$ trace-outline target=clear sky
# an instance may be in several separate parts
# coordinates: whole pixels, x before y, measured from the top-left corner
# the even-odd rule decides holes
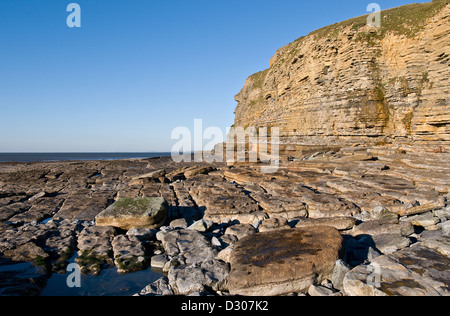
[[[314,1],[292,0],[0,0],[0,152],[145,152],[168,151],[177,140],[171,140],[171,132],[175,127],[184,126],[193,129],[194,119],[203,119],[203,127],[216,126],[224,130],[233,124],[235,106],[234,95],[238,93],[249,75],[268,68],[268,62],[277,49],[318,28],[367,13],[366,8],[373,0],[318,0]],[[81,28],[69,28],[65,22],[69,14],[65,9],[73,1],[81,6]],[[428,1],[394,0],[378,0],[382,10],[410,3]]]

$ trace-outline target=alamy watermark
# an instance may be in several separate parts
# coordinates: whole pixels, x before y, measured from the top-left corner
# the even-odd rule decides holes
[[[71,12],[68,16],[66,20],[66,23],[69,28],[75,28],[73,27],[80,28],[81,26],[81,8],[79,4],[75,3],[71,3],[67,6],[66,10],[67,12]]]
[[[379,264],[375,263],[372,263],[367,266],[367,270],[370,274],[368,276],[366,281],[367,285],[380,289],[381,287],[381,268]]]
[[[377,3],[370,3],[367,7],[367,12],[373,12],[369,14],[367,18],[367,25],[371,27],[375,27],[380,28],[381,26],[381,6]]]
[[[72,263],[67,266],[66,270],[67,272],[71,272],[68,276],[66,280],[66,285],[70,288],[80,288],[81,286],[81,270],[79,265],[75,263]]]
[[[179,141],[172,146],[171,155],[174,162],[201,162],[205,161],[210,163],[217,162],[222,162],[233,163],[237,162],[264,163],[260,170],[264,173],[273,173],[278,171],[279,163],[279,127],[273,127],[269,128],[265,127],[248,127],[244,129],[243,127],[230,127],[226,129],[226,138],[225,145],[221,145],[224,139],[224,135],[222,131],[219,127],[209,127],[203,130],[203,121],[195,118],[193,134],[188,127],[177,127],[172,131],[171,138]],[[204,140],[210,140],[207,144],[203,146]],[[214,153],[211,151],[214,147]]]

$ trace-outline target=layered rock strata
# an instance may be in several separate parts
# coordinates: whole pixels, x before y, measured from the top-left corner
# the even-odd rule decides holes
[[[366,26],[367,15],[320,29],[279,49],[270,61],[270,68],[249,77],[241,91],[236,96],[235,127],[279,127],[282,144],[349,144],[357,142],[373,143],[400,142],[418,142],[441,145],[450,143],[450,100],[449,96],[450,80],[450,5],[448,0],[437,0],[427,3],[409,5],[381,12],[381,28]]]

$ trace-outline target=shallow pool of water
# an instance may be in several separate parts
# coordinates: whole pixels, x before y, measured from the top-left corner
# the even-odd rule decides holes
[[[59,274],[55,273],[51,275],[47,282],[46,286],[40,296],[129,296],[140,292],[146,286],[162,277],[162,273],[154,271],[149,268],[146,270],[133,273],[123,274],[119,274],[116,267],[104,269],[99,276],[85,275],[81,275],[80,287],[69,287],[67,283],[67,279],[74,280],[70,277],[73,276],[72,272],[68,272],[64,274]],[[76,255],[68,261],[73,264]]]
[[[53,274],[49,279],[45,288],[41,294],[41,296],[128,296],[138,293],[147,285],[157,280],[163,275],[160,273],[152,271],[150,268],[144,271],[126,274],[121,274],[117,273],[117,268],[104,269],[99,276],[81,276],[80,287],[69,288],[67,284],[67,279],[70,275],[70,272],[63,274]]]

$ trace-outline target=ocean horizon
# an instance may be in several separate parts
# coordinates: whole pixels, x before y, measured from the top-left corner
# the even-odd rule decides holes
[[[128,152],[83,152],[85,153],[79,152],[72,153],[66,152],[49,152],[47,153],[0,153],[0,162],[47,162],[70,161],[90,161],[103,160],[101,161],[110,160],[135,159],[141,159],[172,156],[170,152],[148,152],[144,153]]]

